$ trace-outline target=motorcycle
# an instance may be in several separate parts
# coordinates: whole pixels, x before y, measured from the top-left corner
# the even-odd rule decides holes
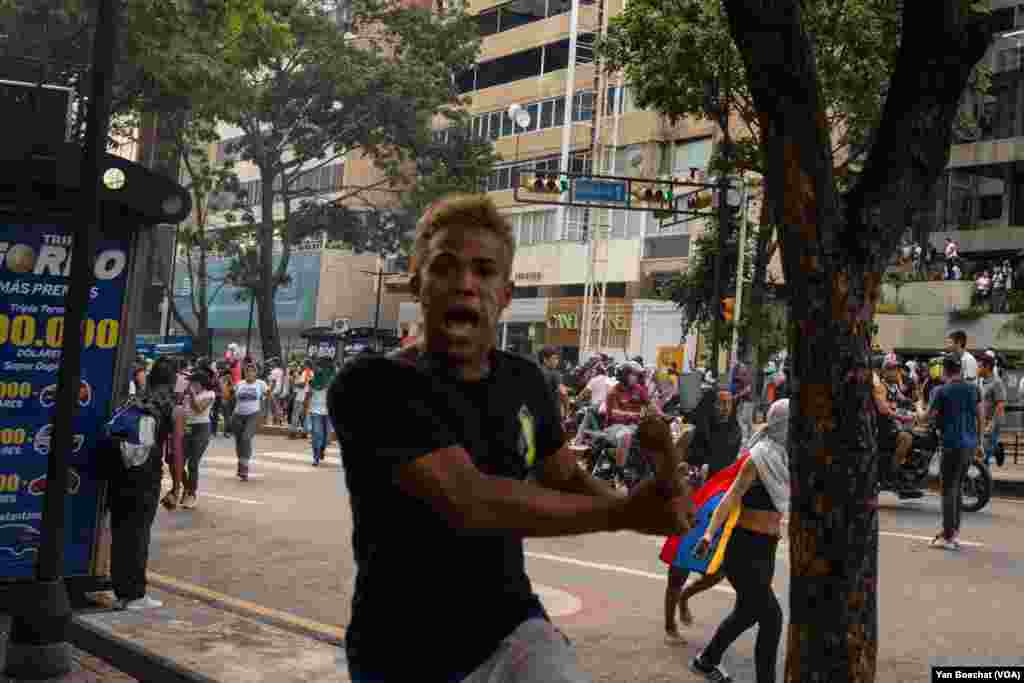
[[[905,464],[900,467],[896,477],[888,471],[878,478],[877,491],[890,491],[896,493],[901,499],[920,498],[930,479],[938,479],[941,471],[942,445],[938,430],[933,428],[926,432],[914,431],[911,451]],[[972,457],[964,476],[960,494],[962,511],[975,512],[984,508],[991,499],[992,489],[992,477],[989,467],[980,459]]]
[[[641,454],[635,440],[634,440],[623,466],[619,467],[615,459],[616,443],[605,431],[590,431],[586,433],[592,443],[584,457],[583,467],[594,477],[614,485],[622,484],[629,491],[642,482],[655,476],[655,465]],[[669,421],[674,441],[678,441],[684,430],[682,418],[665,415],[664,419]],[[692,483],[694,476],[701,472],[700,468],[691,468],[688,473]]]

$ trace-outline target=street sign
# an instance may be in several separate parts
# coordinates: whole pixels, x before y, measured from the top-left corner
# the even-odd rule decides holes
[[[573,196],[576,201],[627,202],[626,182],[585,179],[575,179]]]

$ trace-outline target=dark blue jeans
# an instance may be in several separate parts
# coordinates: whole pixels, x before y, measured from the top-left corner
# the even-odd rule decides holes
[[[323,459],[326,446],[330,426],[328,421],[330,416],[326,415],[310,414],[309,416],[312,439],[312,449],[315,462]]]

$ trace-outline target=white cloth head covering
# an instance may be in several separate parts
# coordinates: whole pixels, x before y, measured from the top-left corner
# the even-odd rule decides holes
[[[767,415],[767,425],[759,432],[752,435],[747,444],[747,449],[750,453],[750,458],[757,468],[759,478],[769,494],[777,510],[783,513],[789,510],[790,490],[790,477],[788,453],[789,399],[782,399],[772,403]]]

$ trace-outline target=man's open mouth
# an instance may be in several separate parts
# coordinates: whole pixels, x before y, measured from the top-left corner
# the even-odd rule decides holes
[[[446,312],[445,319],[445,327],[447,331],[457,334],[467,334],[478,326],[480,319],[479,313],[468,307],[460,307],[452,307]]]

